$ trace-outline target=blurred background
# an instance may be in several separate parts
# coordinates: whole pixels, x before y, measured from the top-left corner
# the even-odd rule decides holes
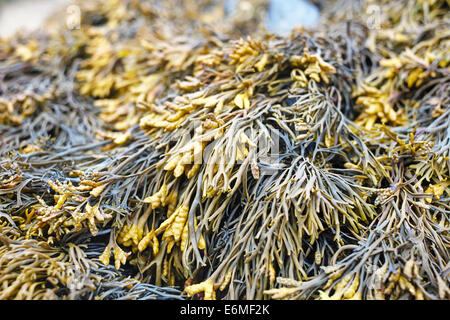
[[[41,27],[45,19],[54,12],[64,13],[64,6],[73,3],[73,0],[0,0],[0,37],[7,37],[12,35],[19,30],[35,30]],[[317,7],[306,0],[269,0],[268,13],[265,23],[267,30],[271,32],[283,35],[287,34],[293,27],[300,24],[306,27],[311,27],[315,25],[319,18],[319,11]],[[223,2],[228,13],[230,13],[238,7],[243,10],[247,6],[251,5],[251,0],[218,0]]]
[[[56,10],[63,10],[64,5],[71,3],[71,0],[0,0],[0,37],[5,37],[13,35],[16,31],[23,30],[35,30],[42,26],[42,24],[46,18]]]

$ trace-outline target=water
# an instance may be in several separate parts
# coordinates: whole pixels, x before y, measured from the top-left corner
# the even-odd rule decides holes
[[[266,28],[269,32],[275,33],[281,35],[287,35],[291,32],[292,28],[298,25],[302,25],[305,27],[313,27],[318,22],[320,14],[317,7],[306,0],[270,0],[267,18],[264,23]],[[239,0],[226,0],[225,7],[227,12],[230,14],[237,5]]]
[[[268,16],[265,22],[265,25],[268,31],[282,35],[289,34],[293,27],[300,24],[306,27],[312,27],[319,21],[319,9],[308,1],[304,0],[270,0]]]

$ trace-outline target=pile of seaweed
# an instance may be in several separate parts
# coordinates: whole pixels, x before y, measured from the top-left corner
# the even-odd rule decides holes
[[[80,1],[81,25],[68,27],[64,17],[54,16],[46,31],[23,34],[0,40],[0,299],[284,299],[450,299],[450,179],[450,87],[450,3],[444,0],[315,1],[321,10],[321,20],[314,29],[294,28],[289,36],[274,35],[263,27],[268,1],[240,1],[233,12],[226,12],[223,0]]]

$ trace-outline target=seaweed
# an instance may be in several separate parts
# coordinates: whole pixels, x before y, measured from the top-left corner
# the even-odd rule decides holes
[[[289,35],[274,35],[262,27],[268,1],[258,1],[229,14],[221,1],[161,1],[111,0],[78,2],[83,21],[79,28],[23,34],[0,40],[0,299],[449,299],[449,149],[449,4],[445,0],[358,1],[317,1],[322,13],[319,25],[309,28],[295,27]],[[368,25],[374,7],[378,25]],[[361,14],[347,17],[355,5]]]

